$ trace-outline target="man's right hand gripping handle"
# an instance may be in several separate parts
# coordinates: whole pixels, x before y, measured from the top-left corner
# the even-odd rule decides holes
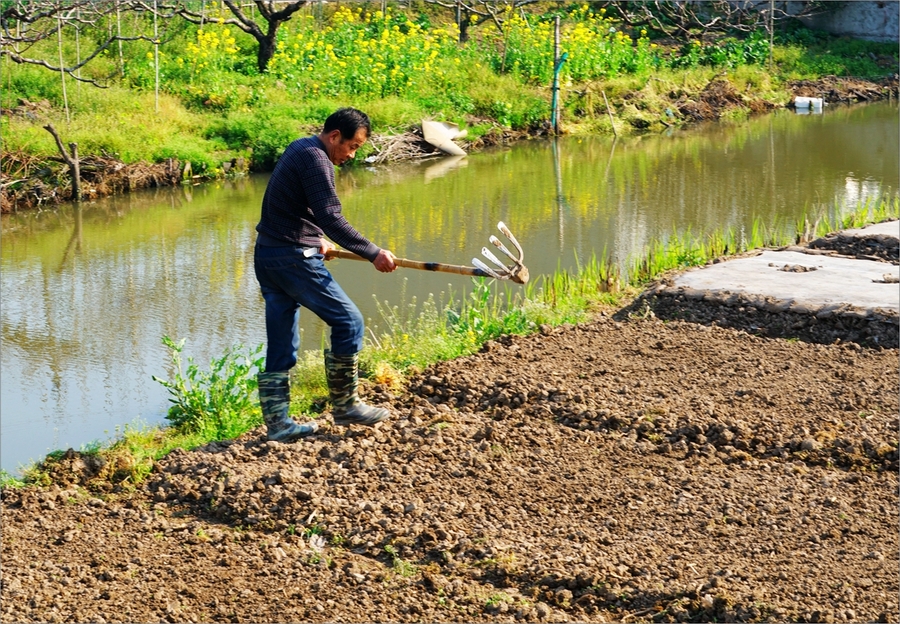
[[[397,265],[394,263],[395,255],[390,251],[382,249],[373,261],[373,264],[378,271],[386,273],[390,273],[397,269]]]

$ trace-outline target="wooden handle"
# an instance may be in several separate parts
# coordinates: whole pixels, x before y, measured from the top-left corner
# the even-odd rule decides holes
[[[402,258],[395,258],[394,262],[398,266],[420,270],[443,272],[482,277],[491,277],[479,268],[466,266],[454,265],[432,262],[424,262]],[[366,259],[349,251],[336,249],[331,249],[326,253],[326,258],[339,258],[363,261],[367,261]]]

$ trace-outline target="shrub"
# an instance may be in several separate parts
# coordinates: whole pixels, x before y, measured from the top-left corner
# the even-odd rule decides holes
[[[187,370],[183,370],[182,361],[183,339],[177,343],[165,335],[161,342],[171,350],[174,370],[172,381],[153,376],[154,380],[166,387],[171,396],[170,401],[173,405],[169,409],[166,417],[176,429],[191,433],[204,433],[212,439],[228,439],[238,435],[261,421],[254,394],[257,389],[256,373],[263,368],[262,344],[242,355],[243,346],[239,345],[228,349],[222,357],[211,361],[209,371],[201,371],[192,358],[188,358]]]

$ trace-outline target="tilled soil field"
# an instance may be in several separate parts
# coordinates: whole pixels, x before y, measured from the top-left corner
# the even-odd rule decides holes
[[[168,456],[135,492],[97,495],[76,483],[83,460],[76,454],[60,463],[61,484],[44,490],[3,491],[2,621],[252,622],[325,621],[723,621],[898,622],[898,351],[846,345],[820,345],[756,337],[734,329],[634,318],[620,322],[602,315],[593,322],[490,343],[477,355],[432,367],[398,397],[376,386],[369,399],[393,407],[394,417],[373,429],[330,430],[292,445],[265,442],[261,428],[237,440]]]

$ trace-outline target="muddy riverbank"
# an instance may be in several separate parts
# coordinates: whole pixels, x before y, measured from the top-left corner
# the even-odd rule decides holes
[[[705,87],[694,92],[678,89],[651,103],[642,101],[648,96],[640,92],[627,94],[620,103],[613,102],[617,119],[632,132],[660,131],[669,126],[720,120],[730,112],[739,111],[752,115],[768,112],[786,105],[737,90],[725,77],[717,76]],[[0,214],[55,205],[73,199],[68,168],[59,157],[49,160],[37,158],[25,153],[4,153],[0,182]],[[81,169],[83,197],[88,200],[154,187],[171,186],[183,183],[198,184],[209,179],[212,174],[196,175],[183,163],[173,159],[158,163],[125,163],[108,154],[83,154]],[[876,81],[827,76],[817,80],[793,81],[786,86],[790,95],[822,97],[828,104],[846,104],[877,101],[899,96],[897,76]],[[549,124],[544,124],[525,130],[512,130],[487,119],[471,118],[471,125],[493,123],[491,130],[464,144],[467,151],[472,152],[525,139],[547,136]],[[419,159],[440,153],[419,138],[420,130],[414,128],[399,138],[404,148],[393,151],[407,159]],[[14,108],[0,110],[0,114],[41,120],[49,110],[49,102],[22,102]],[[399,137],[375,134],[372,141],[378,162],[396,161],[397,157],[382,158],[382,152],[396,146]],[[246,171],[247,165],[241,158],[223,162],[219,176],[239,175]],[[582,131],[580,120],[574,119],[563,125],[563,132],[597,131],[590,124]],[[661,107],[667,111],[668,118],[655,108]]]

